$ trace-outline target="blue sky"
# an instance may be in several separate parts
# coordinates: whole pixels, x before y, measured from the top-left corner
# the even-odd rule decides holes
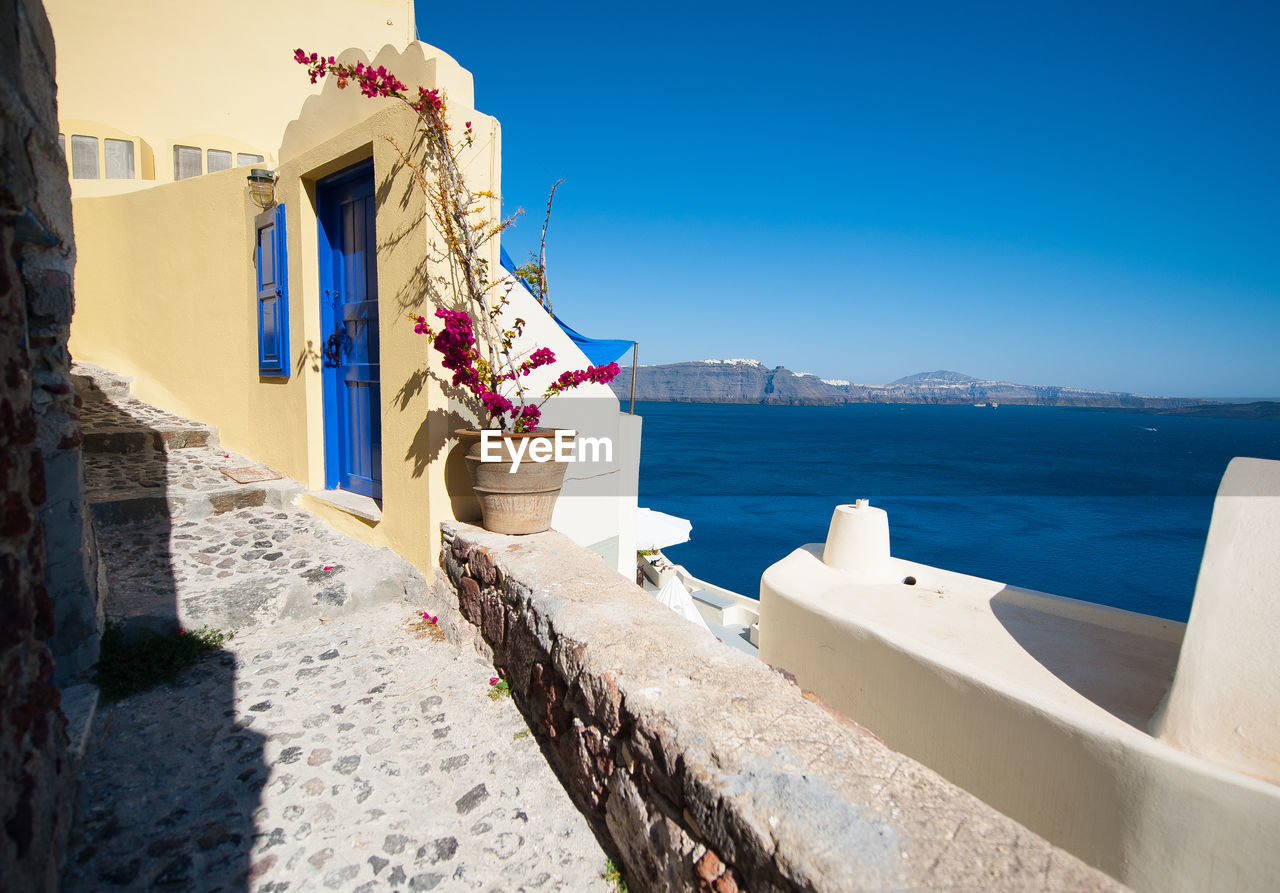
[[[1157,394],[1280,397],[1280,3],[1175,3],[807,3],[489,4],[484,16],[465,4],[417,4],[420,37],[451,54],[475,75],[477,107],[503,122],[504,203],[530,212],[503,242],[517,261],[535,247],[546,190],[561,177],[547,253],[556,313],[587,335],[638,340],[643,363],[735,356],[870,384],[941,367],[988,378]]]

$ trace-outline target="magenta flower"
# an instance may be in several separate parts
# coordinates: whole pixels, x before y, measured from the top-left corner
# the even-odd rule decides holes
[[[441,365],[452,372],[452,385],[470,393],[479,405],[474,407],[493,424],[522,433],[535,429],[540,419],[540,406],[555,395],[588,382],[607,383],[619,373],[617,364],[564,372],[531,403],[515,403],[501,392],[504,382],[517,382],[535,370],[556,363],[555,353],[545,346],[534,351],[520,363],[511,358],[515,332],[502,332],[501,345],[484,345],[489,359],[482,358],[475,320],[469,313],[440,308],[433,313],[444,324],[441,331],[434,330],[425,316],[411,316],[415,334],[427,335],[442,358]],[[446,159],[450,158],[449,123],[445,120],[446,102],[439,89],[416,88],[416,96],[410,96],[409,87],[381,65],[375,67],[359,60],[350,64],[298,48],[294,52],[294,60],[305,67],[313,85],[321,78],[334,76],[340,89],[353,82],[366,97],[396,98],[411,107],[419,116],[421,126]],[[473,237],[479,237],[482,242],[502,231],[508,220],[481,234],[469,220],[462,223],[459,216],[471,213],[446,196],[442,200],[449,208],[439,213],[452,216],[443,228],[461,227],[450,251],[474,250]],[[475,295],[476,284],[470,278],[466,282],[468,298],[484,306],[483,293]],[[468,145],[472,138],[473,120],[465,121]],[[523,324],[517,320],[513,328],[519,332]],[[538,294],[542,303],[546,295]]]

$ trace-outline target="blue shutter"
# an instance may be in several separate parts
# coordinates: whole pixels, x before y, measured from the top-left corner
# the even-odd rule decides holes
[[[286,248],[287,243],[284,205],[278,205],[255,218],[257,282],[257,306],[259,346],[259,376],[286,377],[290,375],[288,326],[289,320],[287,294],[288,282]]]

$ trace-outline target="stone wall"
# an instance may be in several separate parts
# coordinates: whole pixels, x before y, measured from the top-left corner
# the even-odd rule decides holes
[[[442,624],[453,639],[469,640],[493,660],[567,788],[599,833],[619,855],[632,890],[796,891],[889,889],[1110,890],[1123,888],[830,711],[773,670],[696,629],[557,532],[510,538],[460,523],[443,524],[442,577],[437,588]]]
[[[5,136],[6,180],[35,187],[24,199],[16,190],[9,201],[20,216],[20,266],[25,305],[36,444],[43,455],[47,493],[39,512],[46,536],[48,562],[46,585],[54,602],[55,622],[51,645],[56,661],[55,679],[62,686],[82,680],[97,659],[102,620],[96,549],[86,507],[78,403],[70,377],[71,358],[67,348],[73,309],[73,274],[75,259],[68,175],[63,151],[58,146],[52,34],[39,1],[17,2],[16,21],[6,27],[6,38],[16,40],[15,52],[6,56],[6,65],[21,63],[12,81],[6,71],[6,106],[14,106],[14,129]]]
[[[0,328],[0,769],[0,888],[7,890],[56,889],[58,856],[65,829],[73,767],[67,747],[66,720],[59,708],[61,693],[53,682],[54,660],[46,641],[57,635],[57,615],[62,612],[45,581],[61,580],[57,567],[77,564],[84,542],[83,488],[78,471],[78,424],[68,376],[67,335],[71,314],[71,273],[74,257],[67,169],[57,143],[53,37],[38,0],[0,4]],[[96,649],[96,632],[91,622],[71,651],[79,660]],[[91,603],[97,592],[80,594]]]

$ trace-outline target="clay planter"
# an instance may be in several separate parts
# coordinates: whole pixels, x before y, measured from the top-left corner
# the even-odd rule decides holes
[[[490,454],[498,454],[500,461],[483,461],[481,431],[461,428],[455,432],[466,443],[470,443],[465,459],[473,481],[473,488],[481,506],[483,528],[494,532],[506,534],[531,534],[550,529],[552,514],[568,464],[550,459],[541,462],[532,460],[529,455],[535,443],[542,442],[554,450],[554,431],[547,429],[526,433],[501,432],[501,440],[490,447]],[[522,458],[513,474],[512,450],[519,451],[523,445]]]

